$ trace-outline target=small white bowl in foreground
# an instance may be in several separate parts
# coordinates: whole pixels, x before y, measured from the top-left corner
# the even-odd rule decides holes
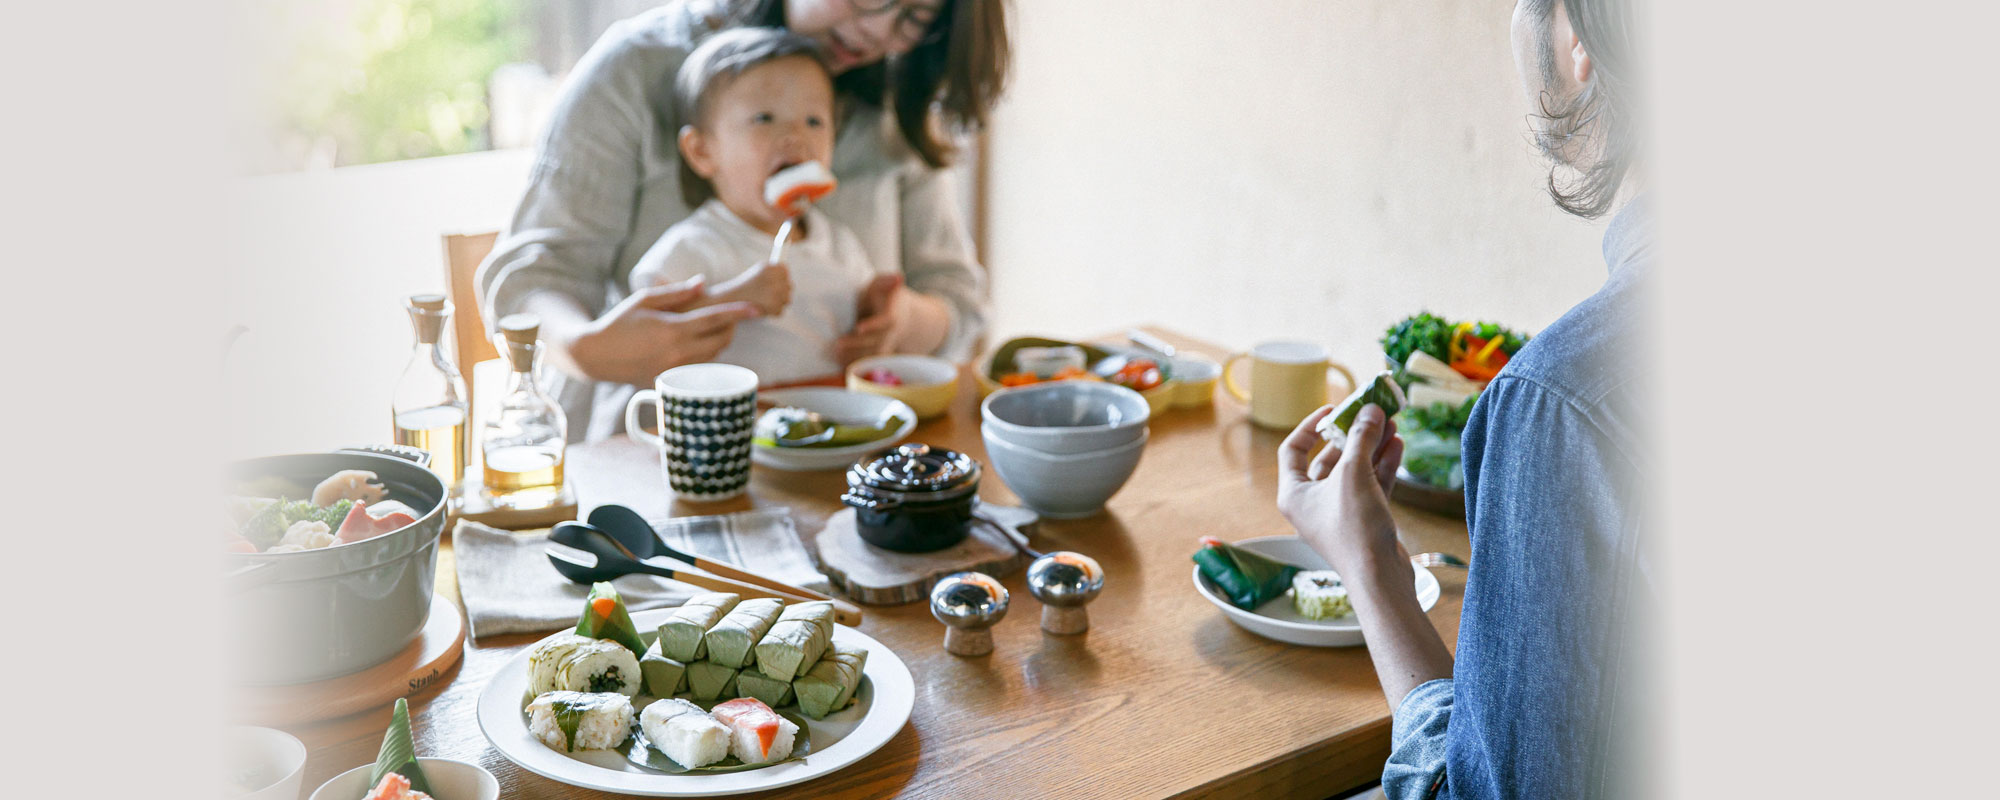
[[[303,780],[303,771],[308,753],[302,742],[292,735],[270,728],[241,726],[230,728],[225,734],[225,763],[229,772],[224,796],[236,800],[296,800]]]
[[[1193,581],[1198,592],[1219,609],[1233,622],[1255,634],[1286,643],[1321,647],[1362,645],[1364,640],[1358,620],[1353,614],[1329,620],[1311,620],[1296,612],[1290,594],[1283,594],[1252,611],[1241,610],[1223,597],[1196,565],[1193,571]],[[1309,570],[1328,570],[1331,566],[1297,535],[1256,538],[1234,542],[1235,546]],[[1418,599],[1425,612],[1434,607],[1441,595],[1440,583],[1427,569],[1413,566]]]
[[[500,792],[497,780],[490,772],[474,764],[455,760],[419,757],[418,762],[430,787],[433,800],[498,800]],[[310,800],[355,800],[374,788],[366,783],[375,765],[366,764],[342,773],[321,786],[310,796]]]

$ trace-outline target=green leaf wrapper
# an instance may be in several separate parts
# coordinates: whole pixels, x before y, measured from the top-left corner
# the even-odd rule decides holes
[[[736,693],[737,697],[747,697],[756,699],[774,708],[791,704],[794,692],[791,682],[782,680],[773,680],[753,670],[744,670],[737,675]]]
[[[780,616],[784,601],[772,598],[752,598],[740,602],[714,626],[705,633],[704,642],[708,651],[708,660],[721,666],[741,669],[754,664],[755,653],[754,648]]]
[[[593,586],[578,624],[574,632],[579,635],[616,642],[631,650],[635,657],[643,656],[647,648],[616,589],[608,582],[596,582]],[[609,618],[597,615],[595,600],[606,596],[615,602]]]
[[[1204,546],[1194,554],[1193,559],[1201,571],[1232,604],[1248,612],[1283,594],[1289,587],[1299,568],[1226,543]]]
[[[367,790],[372,790],[387,775],[392,772],[399,773],[409,780],[413,790],[430,793],[428,784],[415,756],[408,709],[406,699],[398,698],[395,703],[392,719],[379,751],[377,760],[368,783]]]
[[[702,660],[707,652],[704,641],[704,635],[738,604],[740,596],[733,593],[710,592],[694,596],[673,612],[658,630],[658,640],[663,656],[685,663]]]
[[[1371,404],[1381,407],[1386,417],[1395,415],[1403,407],[1403,394],[1390,372],[1385,371],[1379,373],[1367,384],[1346,398],[1328,418],[1331,425],[1343,434],[1348,432],[1363,406]],[[1324,429],[1330,423],[1324,420],[1320,426],[1324,437]]]
[[[639,658],[645,692],[659,698],[670,698],[686,685],[686,663],[665,656],[661,651],[660,644],[657,642]]]
[[[773,681],[788,682],[803,674],[818,660],[831,642],[835,614],[830,601],[795,603],[784,608],[780,616],[756,646],[756,665],[758,670]]]
[[[690,693],[698,700],[708,702],[726,696],[732,696],[738,681],[740,670],[711,662],[704,661],[689,664],[687,668],[687,679]]]
[[[813,719],[820,719],[845,707],[856,691],[863,673],[868,653],[867,649],[836,643],[806,674],[793,683],[800,711]]]

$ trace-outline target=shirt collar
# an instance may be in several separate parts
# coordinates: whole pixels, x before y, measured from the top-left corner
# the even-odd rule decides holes
[[[1606,230],[1602,245],[1602,252],[1609,270],[1615,274],[1623,265],[1652,256],[1655,238],[1654,219],[1648,194],[1641,194],[1628,202],[1615,216]]]

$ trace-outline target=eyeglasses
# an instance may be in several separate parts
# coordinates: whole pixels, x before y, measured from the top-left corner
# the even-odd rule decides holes
[[[930,44],[943,39],[944,30],[929,30],[936,21],[937,8],[911,5],[907,0],[848,0],[849,5],[862,16],[874,16],[894,11],[897,15],[894,30],[896,36],[914,47]],[[923,15],[932,15],[928,19]]]

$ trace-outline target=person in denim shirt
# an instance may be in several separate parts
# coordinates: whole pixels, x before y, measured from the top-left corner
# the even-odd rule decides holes
[[[1516,62],[1535,111],[1535,140],[1556,165],[1548,188],[1560,207],[1586,218],[1615,212],[1602,247],[1610,275],[1602,288],[1531,340],[1484,389],[1462,438],[1471,555],[1455,660],[1422,611],[1386,499],[1403,451],[1393,423],[1375,406],[1365,408],[1352,427],[1345,450],[1326,446],[1314,429],[1331,407],[1306,418],[1280,448],[1280,508],[1298,531],[1343,576],[1393,715],[1392,750],[1381,784],[1388,798],[1558,798],[1623,796],[1635,789],[1626,735],[1643,726],[1640,647],[1657,583],[1647,551],[1643,480],[1650,470],[1644,441],[1646,284],[1656,254],[1649,202],[1638,196],[1638,145],[1631,85],[1636,14],[1625,0],[1519,0],[1511,21]]]

